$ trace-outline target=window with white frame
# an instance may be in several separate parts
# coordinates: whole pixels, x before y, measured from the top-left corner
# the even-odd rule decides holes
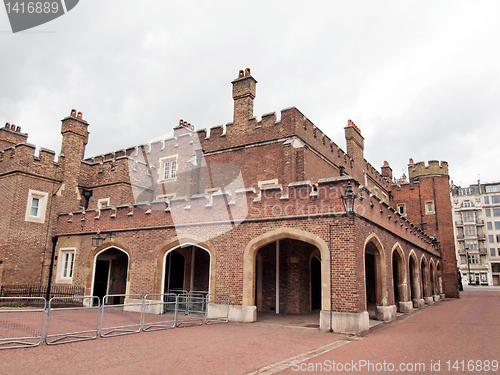
[[[469,259],[471,264],[479,264],[479,255],[477,254],[471,254],[473,255],[469,255]]]
[[[75,248],[64,248],[59,250],[58,265],[58,282],[71,282],[73,277],[74,266],[75,256]]]
[[[489,196],[485,196],[484,198],[484,202],[485,204],[489,204],[490,203]]]
[[[426,202],[425,203],[425,214],[433,214],[434,212],[434,205],[433,201],[428,201]]]
[[[467,201],[463,201],[461,206],[464,207],[474,207],[474,203],[470,200],[465,200]]]
[[[495,192],[499,192],[500,190],[500,185],[489,185],[485,186],[485,192],[488,193]]]
[[[465,236],[471,236],[476,235],[476,227],[471,225],[468,225],[464,227],[464,232]]]
[[[500,204],[500,195],[496,195],[494,196],[491,197],[492,204]]]
[[[42,223],[45,221],[45,216],[48,197],[48,193],[29,189],[29,191],[26,210],[25,215],[25,221],[29,221],[33,222]]]
[[[399,203],[401,204],[397,204],[397,209],[398,213],[402,216],[406,216],[406,204],[404,203]]]
[[[473,250],[478,248],[477,245],[477,240],[466,240],[465,243],[465,247],[469,249],[469,250]]]
[[[110,205],[110,198],[102,198],[98,200],[97,206],[99,210],[102,209],[108,208]]]
[[[475,220],[475,213],[473,212],[463,212],[462,215],[463,221],[466,222],[474,222]]]
[[[490,243],[494,243],[495,241],[495,239],[494,235],[489,235],[488,238],[488,242]]]
[[[494,257],[495,255],[496,257],[496,249],[494,248],[490,248],[490,256]]]
[[[493,230],[493,226],[492,222],[487,222],[487,229],[489,230]]]
[[[171,156],[160,159],[160,171],[159,169],[160,176],[160,180],[165,181],[169,181],[176,180],[178,168],[177,157],[177,155],[173,155],[175,156]]]

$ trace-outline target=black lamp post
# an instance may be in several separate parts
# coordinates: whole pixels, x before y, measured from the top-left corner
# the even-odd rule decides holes
[[[436,237],[431,236],[432,240],[432,245],[436,251],[439,251],[440,249],[440,243],[437,239]]]
[[[96,235],[97,236],[92,237],[92,246],[94,247],[98,247],[102,246],[103,243],[106,238],[108,238],[110,239],[115,236],[115,234],[111,232],[108,233],[103,236],[100,235],[100,231],[98,231]]]
[[[345,209],[346,213],[348,216],[353,214],[354,212],[354,203],[356,198],[358,198],[358,195],[354,193],[354,192],[350,183],[348,183],[345,193],[341,196]]]

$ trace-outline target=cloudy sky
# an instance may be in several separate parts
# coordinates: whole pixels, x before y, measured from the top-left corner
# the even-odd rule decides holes
[[[295,106],[345,151],[343,128],[349,118],[357,124],[365,138],[365,158],[377,169],[387,160],[398,177],[407,171],[407,161],[445,160],[449,162],[451,178],[463,186],[473,183],[500,180],[500,42],[500,1],[407,1],[401,0],[367,1],[258,1],[167,1],[83,0],[66,15],[33,29],[12,34],[6,11],[0,10],[0,123],[14,123],[30,134],[28,142],[60,152],[60,120],[74,108],[82,112],[89,123],[90,137],[86,152],[87,157],[144,143],[170,131],[182,117],[200,130],[232,121],[231,81],[236,78],[239,70],[249,66],[258,83],[254,111],[255,116]]]

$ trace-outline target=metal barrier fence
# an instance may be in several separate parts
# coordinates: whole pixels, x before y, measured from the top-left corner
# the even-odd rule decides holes
[[[107,337],[130,334],[141,332],[142,322],[143,300],[143,296],[131,294],[127,295],[121,294],[119,295],[107,295],[103,298],[103,302],[101,310],[101,318],[100,337]],[[124,303],[111,304],[115,300],[122,301]],[[107,325],[108,320],[112,322],[111,325]],[[139,301],[141,302],[135,302],[134,299]]]
[[[229,322],[229,296],[196,291],[192,292],[180,291],[176,293],[137,295],[106,295],[101,305],[99,298],[94,296],[54,297],[47,303],[43,297],[0,297],[0,349],[36,346],[43,342],[49,345],[53,345],[95,339],[99,336],[107,337],[166,329],[189,326]]]
[[[206,306],[205,324],[224,323],[229,322],[229,314],[230,298],[228,295],[212,294],[207,294],[206,299]]]
[[[43,331],[46,307],[46,302],[45,298],[29,297],[0,297],[0,349],[30,347],[39,345],[43,340]]]
[[[0,296],[5,297],[45,297],[47,290],[47,286],[37,285],[2,285],[0,288]],[[77,286],[69,285],[53,285],[51,288],[51,297],[67,297],[76,295],[83,296],[85,292],[85,288]]]
[[[90,296],[85,296],[81,297],[55,297],[50,299],[47,312],[47,323],[45,339],[45,344],[52,345],[80,341],[89,340],[97,338],[99,327],[99,322],[100,302],[98,297]],[[54,307],[59,304],[63,305],[67,307]]]
[[[175,328],[177,323],[176,319],[177,315],[178,299],[178,295],[174,293],[168,293],[166,294],[148,294],[144,296],[143,303],[142,325],[142,329],[144,332],[165,329]]]

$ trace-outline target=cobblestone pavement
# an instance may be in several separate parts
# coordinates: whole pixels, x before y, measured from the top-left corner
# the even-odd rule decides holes
[[[387,324],[380,324],[364,335],[354,336],[327,333],[312,329],[297,329],[269,324],[216,324],[141,333],[52,346],[44,345],[32,348],[0,350],[0,374],[212,374],[332,373],[332,362],[343,365],[358,363],[357,371],[350,371],[345,368],[334,373],[390,373],[387,364],[394,364],[398,370],[400,364],[426,364],[422,372],[415,368],[405,373],[475,373],[467,370],[468,360],[474,360],[474,370],[478,370],[480,360],[484,372],[485,361],[499,360],[498,349],[500,342],[500,291],[464,291],[461,299],[443,301]],[[359,363],[373,364],[373,372],[367,367],[360,371]],[[430,366],[439,364],[441,371],[432,371]],[[385,370],[381,367],[385,360],[386,366]],[[491,374],[500,372],[489,370]]]

